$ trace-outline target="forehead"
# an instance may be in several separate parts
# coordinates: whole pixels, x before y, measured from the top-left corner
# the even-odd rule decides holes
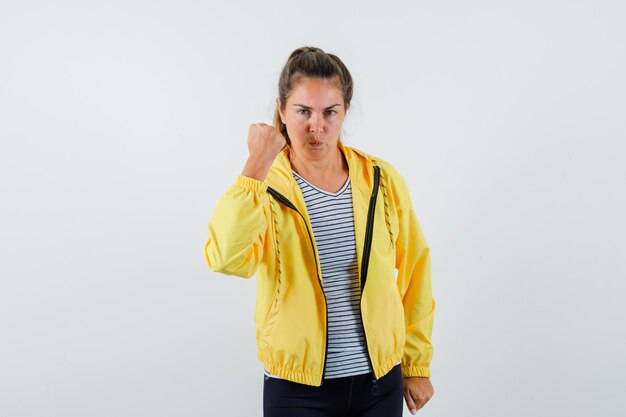
[[[313,104],[317,103],[321,105],[333,104],[336,102],[343,103],[342,94],[337,77],[333,79],[312,78],[304,77],[297,81],[289,95],[287,101],[295,102],[303,104]]]

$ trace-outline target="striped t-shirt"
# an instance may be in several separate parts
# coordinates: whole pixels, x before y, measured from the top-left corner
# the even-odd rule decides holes
[[[328,319],[328,346],[325,367],[325,379],[337,378],[373,372],[367,354],[360,312],[360,299],[361,293],[359,284],[350,177],[338,192],[332,193],[322,190],[311,184],[294,171],[291,172],[302,191],[316,244],[322,273],[323,290],[327,301]],[[278,377],[263,370],[267,377]]]

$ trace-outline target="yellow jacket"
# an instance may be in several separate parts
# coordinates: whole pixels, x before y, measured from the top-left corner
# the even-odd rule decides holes
[[[326,303],[316,245],[302,194],[292,174],[286,147],[276,158],[264,182],[240,174],[218,201],[208,227],[209,235],[204,252],[209,268],[215,272],[249,278],[257,272],[257,293],[254,313],[258,357],[268,372],[290,381],[316,386],[322,385],[326,357],[327,319]],[[351,182],[357,254],[361,287],[361,312],[367,350],[376,379],[383,376],[400,360],[403,376],[431,376],[429,368],[433,353],[431,341],[435,304],[432,294],[429,250],[414,210],[408,189],[402,176],[388,163],[344,144],[339,140],[338,145],[347,160]]]

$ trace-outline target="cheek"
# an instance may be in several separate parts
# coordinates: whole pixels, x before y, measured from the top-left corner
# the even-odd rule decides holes
[[[292,117],[292,118],[288,120],[288,124],[287,125],[289,129],[296,131],[298,131],[306,128],[307,124],[306,121],[300,118],[296,117]]]
[[[287,126],[287,130],[291,138],[297,141],[302,137],[306,136],[307,132],[306,125],[300,122],[296,121],[288,121]]]
[[[339,131],[341,128],[343,124],[341,120],[337,119],[329,121],[328,125],[330,130],[335,131]]]

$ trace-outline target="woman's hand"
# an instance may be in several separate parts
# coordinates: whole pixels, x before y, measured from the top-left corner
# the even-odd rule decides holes
[[[403,377],[404,395],[406,403],[411,413],[414,414],[428,402],[434,394],[434,390],[429,378],[425,377]]]
[[[264,180],[274,160],[286,144],[286,140],[280,132],[273,127],[264,123],[250,124],[247,143],[248,144],[249,156],[242,174],[262,181]]]

